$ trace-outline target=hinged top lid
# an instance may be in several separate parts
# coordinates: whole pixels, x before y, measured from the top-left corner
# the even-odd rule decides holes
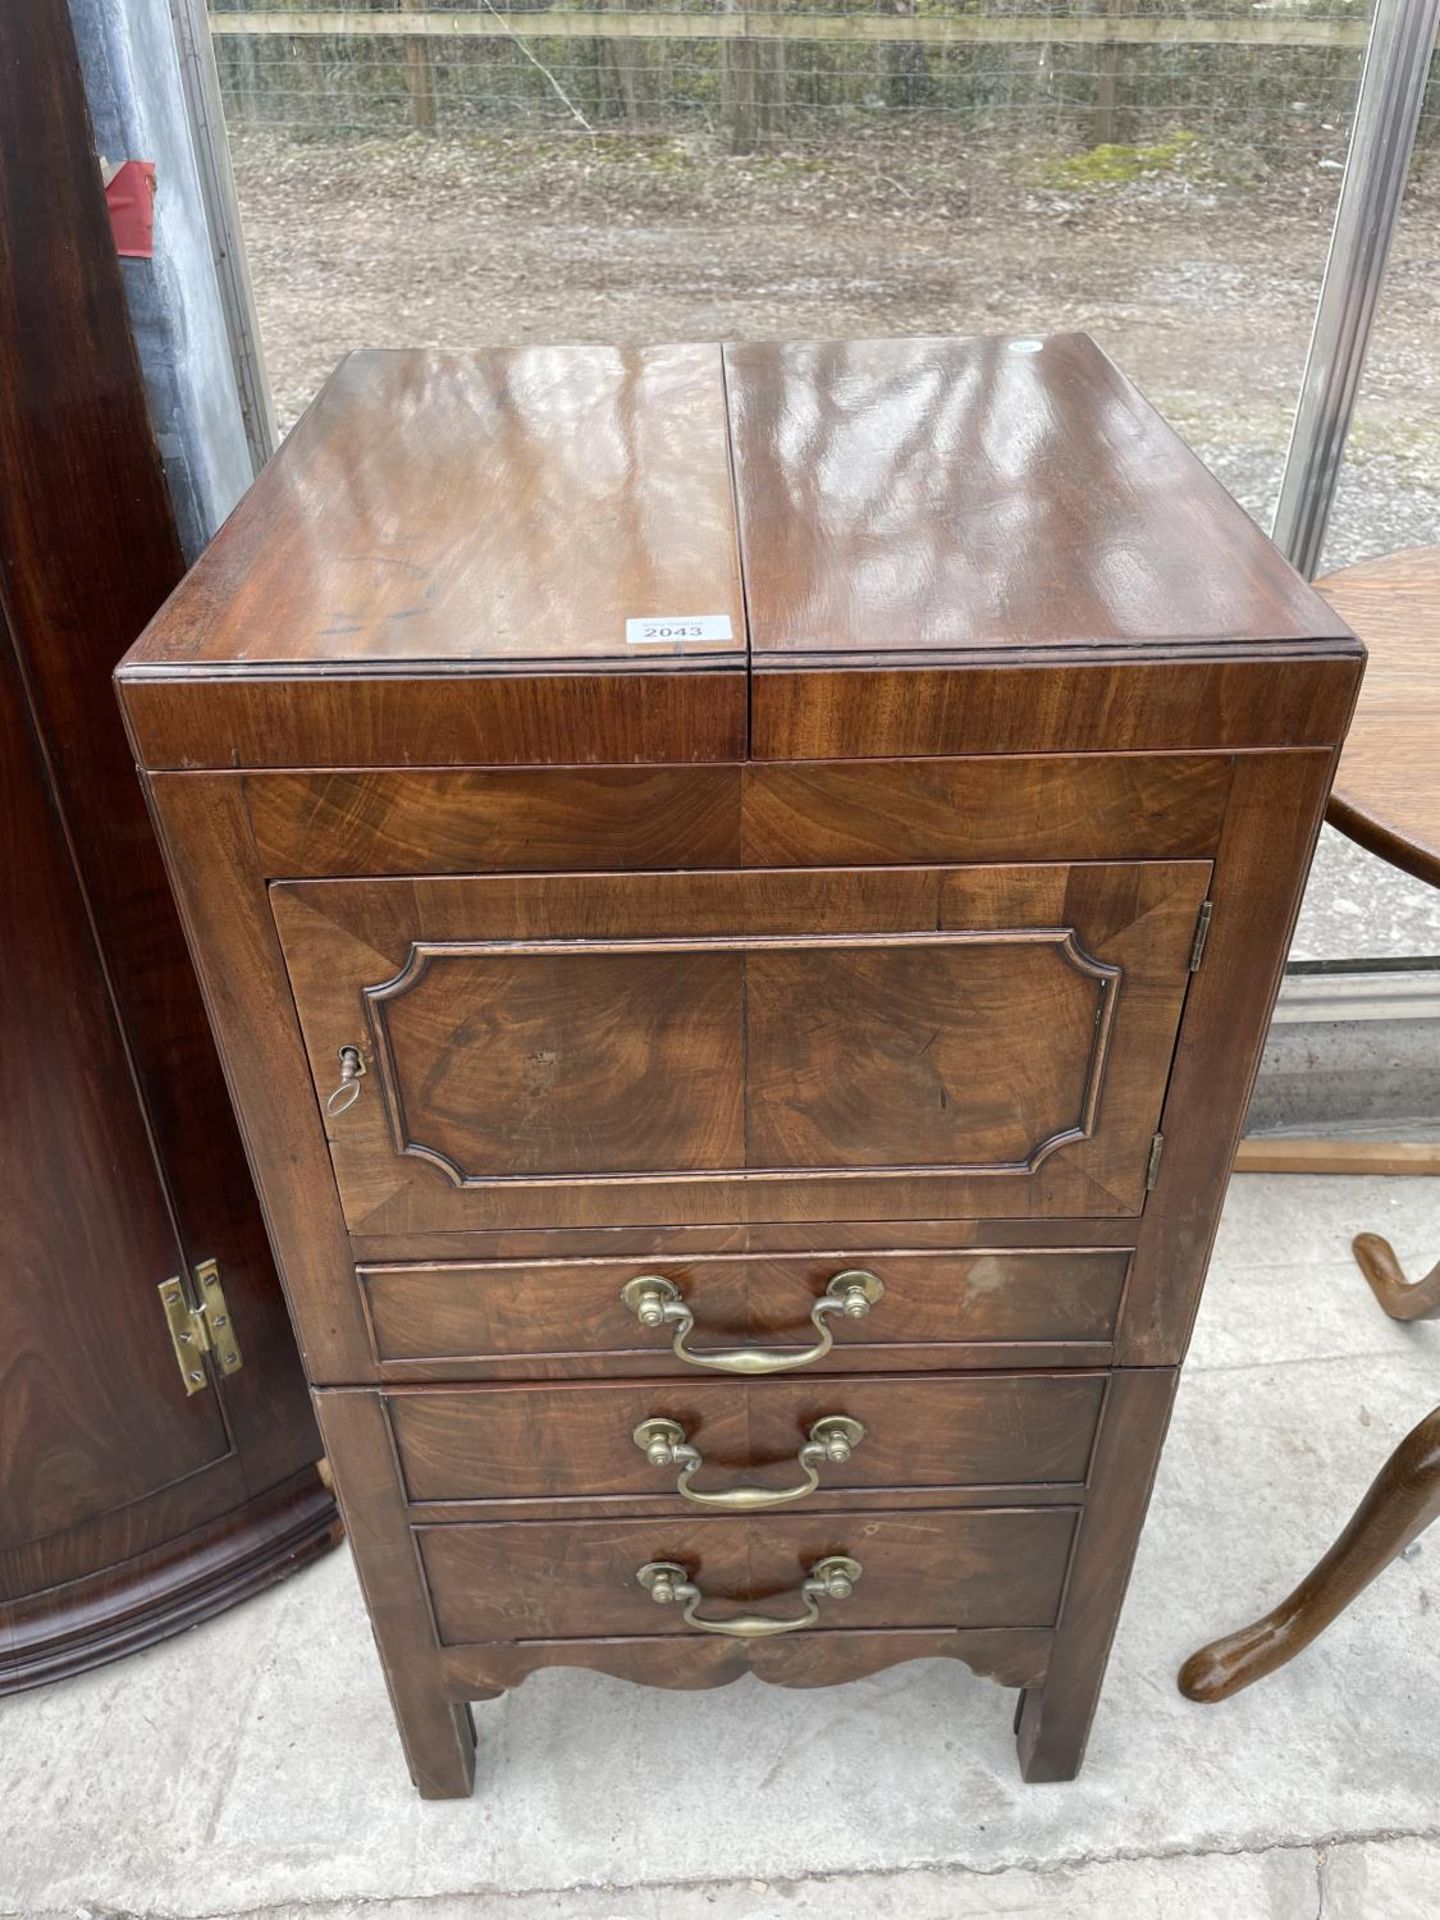
[[[726,366],[752,649],[755,666],[900,660],[1021,652],[1252,647],[1349,633],[1107,357],[1083,334],[1040,339],[916,338],[824,344],[748,344],[726,348]]]
[[[1090,340],[1064,335],[1041,341],[924,339],[793,345],[532,348],[471,353],[365,352],[348,358],[120,668],[132,738],[149,768],[624,763],[1174,746],[1287,745],[1338,738],[1353,690],[1359,644]],[[1329,670],[1324,698],[1301,695],[1293,661]]]
[[[719,347],[690,345],[652,348],[542,347],[456,355],[417,351],[363,351],[346,358],[126,662],[126,673],[193,667],[254,672],[477,667],[530,671],[682,659],[744,666],[745,638]]]

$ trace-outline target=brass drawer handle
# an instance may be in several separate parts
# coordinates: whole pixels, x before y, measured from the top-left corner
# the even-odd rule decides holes
[[[338,1117],[348,1111],[357,1102],[362,1090],[359,1083],[367,1071],[359,1048],[348,1044],[337,1051],[340,1062],[340,1080],[325,1102],[326,1112],[333,1117]]]
[[[798,1617],[777,1619],[766,1615],[744,1615],[724,1620],[709,1620],[697,1612],[706,1599],[701,1589],[689,1580],[685,1569],[677,1563],[649,1562],[638,1570],[636,1578],[658,1604],[684,1603],[684,1622],[702,1631],[745,1639],[756,1639],[797,1631],[815,1624],[820,1618],[820,1600],[842,1601],[849,1598],[863,1571],[860,1562],[845,1556],[830,1556],[812,1566],[800,1591],[807,1610]]]
[[[816,1421],[797,1457],[806,1478],[798,1485],[777,1490],[746,1485],[719,1492],[696,1491],[690,1483],[704,1465],[702,1454],[687,1441],[684,1429],[674,1420],[656,1417],[642,1422],[633,1432],[634,1443],[656,1467],[680,1466],[677,1490],[690,1504],[714,1510],[751,1512],[793,1503],[818,1490],[820,1468],[827,1464],[844,1464],[863,1439],[866,1431],[859,1422],[844,1416],[829,1416]]]
[[[687,1341],[694,1328],[694,1317],[676,1284],[659,1275],[641,1275],[626,1283],[619,1297],[646,1328],[674,1323],[673,1352],[692,1366],[751,1376],[791,1371],[815,1364],[831,1352],[834,1342],[827,1319],[838,1314],[850,1319],[864,1318],[886,1291],[879,1277],[865,1270],[847,1270],[833,1277],[811,1311],[810,1317],[820,1339],[800,1354],[779,1350],[742,1349],[729,1352],[699,1353],[688,1348]]]

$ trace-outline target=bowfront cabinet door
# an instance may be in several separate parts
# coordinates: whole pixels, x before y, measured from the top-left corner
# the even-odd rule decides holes
[[[282,882],[271,893],[346,1213],[353,1231],[387,1234],[507,1225],[914,1216],[1134,1215],[1141,1207],[1209,864],[1154,862],[880,870]]]

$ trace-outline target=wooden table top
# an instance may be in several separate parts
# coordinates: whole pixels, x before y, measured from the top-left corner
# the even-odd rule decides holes
[[[1346,568],[1315,584],[1365,643],[1370,657],[1327,814],[1331,823],[1356,842],[1413,876],[1440,887],[1440,546],[1416,548]]]
[[[534,347],[463,354],[378,350],[349,355],[127,659],[126,674],[316,675],[380,671],[746,673],[748,666],[991,659],[1046,655],[1263,654],[1354,643],[1341,623],[1098,348],[1082,335],[1043,339],[919,339],[821,344]]]

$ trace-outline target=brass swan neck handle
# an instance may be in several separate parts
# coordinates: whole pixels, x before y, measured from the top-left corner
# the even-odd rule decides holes
[[[683,1426],[672,1420],[652,1416],[634,1429],[633,1442],[656,1467],[678,1466],[677,1492],[693,1506],[729,1512],[754,1512],[793,1503],[818,1490],[822,1466],[847,1462],[866,1434],[862,1424],[845,1416],[831,1415],[816,1421],[796,1458],[805,1478],[798,1484],[778,1489],[744,1486],[718,1491],[696,1490],[691,1483],[705,1464],[701,1452],[688,1442]]]
[[[659,1275],[644,1274],[631,1279],[621,1291],[621,1300],[645,1327],[675,1326],[671,1350],[689,1365],[734,1374],[753,1376],[792,1371],[815,1364],[829,1354],[835,1344],[829,1320],[836,1315],[849,1319],[863,1319],[886,1292],[878,1276],[866,1270],[850,1269],[833,1276],[809,1315],[819,1337],[812,1346],[797,1353],[786,1349],[741,1349],[724,1352],[697,1352],[687,1344],[695,1325],[694,1316],[675,1283]]]
[[[810,1568],[800,1592],[806,1610],[798,1616],[777,1618],[760,1614],[741,1615],[725,1619],[708,1619],[699,1613],[707,1597],[677,1562],[650,1562],[638,1569],[636,1578],[658,1604],[683,1603],[685,1623],[701,1631],[743,1639],[758,1639],[801,1630],[818,1623],[821,1600],[843,1601],[849,1598],[862,1573],[861,1563],[847,1556],[829,1556]]]

